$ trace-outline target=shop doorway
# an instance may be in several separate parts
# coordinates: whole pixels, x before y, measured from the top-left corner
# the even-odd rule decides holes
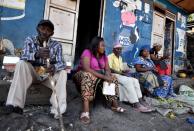
[[[171,11],[163,10],[157,7],[154,12],[153,17],[153,21],[152,38],[152,47],[154,43],[160,43],[162,45],[162,49],[159,53],[159,55],[164,56],[164,55],[168,55],[170,56],[170,60],[168,62],[171,66],[171,72],[173,73],[174,58],[175,46],[175,25],[176,17],[173,13],[169,12]]]
[[[174,48],[175,49],[174,45],[175,47],[174,43],[174,39],[175,33],[174,35],[175,29],[174,31],[175,27],[175,22],[172,20],[168,18],[166,18],[165,27],[164,43],[164,48],[163,52],[164,50],[163,54],[165,55],[169,55],[170,56],[170,60],[169,63],[171,64],[171,68],[172,70],[170,71],[173,71],[174,59],[173,60],[174,56],[174,50],[175,52]]]
[[[101,28],[101,17],[102,17],[101,13],[102,5],[101,0],[84,0],[80,1],[79,13],[78,22],[78,24],[77,37],[75,51],[74,65],[76,66],[79,62],[80,56],[84,49],[88,47],[91,40],[94,36],[101,35],[98,33]]]

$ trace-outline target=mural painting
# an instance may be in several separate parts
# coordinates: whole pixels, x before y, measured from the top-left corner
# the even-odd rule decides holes
[[[176,48],[176,54],[174,54],[178,57],[175,58],[175,71],[182,70],[180,69],[185,69],[186,67],[186,55],[187,57],[186,52],[186,31],[180,28],[177,28],[176,31],[176,37],[177,35],[176,40],[177,41]]]
[[[129,46],[128,49],[129,50],[131,50],[133,48],[133,44],[135,44],[139,39],[139,33],[138,28],[136,24],[136,16],[135,11],[137,8],[138,5],[138,9],[142,9],[139,7],[141,7],[141,1],[139,1],[140,3],[136,4],[137,3],[133,1],[135,0],[117,0],[113,2],[113,6],[120,9],[121,15],[120,33],[119,34],[117,37],[117,42],[121,43],[124,46]]]
[[[1,15],[0,20],[15,20],[23,18],[25,15],[25,4],[26,0],[1,0],[0,5],[0,7],[2,7],[1,11]]]
[[[185,48],[186,44],[186,34],[185,30],[183,30],[179,28],[177,28],[178,40],[178,48],[176,50],[177,52],[186,53],[186,46]]]
[[[18,48],[23,48],[24,41],[27,36],[35,35],[36,34],[36,30],[35,28],[40,19],[43,19],[45,3],[45,1],[41,0],[0,0],[0,43],[3,43],[3,47],[4,45],[7,49],[11,49],[11,47]],[[11,50],[8,52],[12,52]]]
[[[177,23],[176,32],[176,41],[175,56],[176,56],[175,59],[175,64],[174,68],[175,72],[179,70],[181,70],[185,69],[187,65],[186,66],[187,61],[186,46],[187,42],[186,44],[186,30],[185,32],[186,26],[186,16],[182,14],[179,11],[177,14],[177,20],[176,25]]]
[[[150,45],[151,41],[152,17],[152,12],[151,8],[150,3],[145,3],[140,0],[107,0],[106,7],[105,20],[104,33],[103,35],[108,48],[107,53],[111,52],[113,43],[121,43],[123,46],[123,55],[122,53],[125,62],[130,63],[131,63],[133,58],[137,57],[140,48],[145,45]],[[113,25],[111,28],[108,26]]]
[[[1,10],[0,11],[1,11],[1,15],[0,20],[3,21],[10,21],[17,20],[21,19],[25,17],[25,4],[26,0],[2,0],[0,3]],[[0,37],[0,44],[1,48],[5,49],[4,50],[4,53],[11,55],[14,55],[14,46],[12,41],[7,38],[7,39],[2,37],[1,39]]]

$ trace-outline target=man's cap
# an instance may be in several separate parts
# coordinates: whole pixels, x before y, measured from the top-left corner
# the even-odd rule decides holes
[[[40,27],[38,26],[42,25],[50,27],[53,31],[54,29],[54,24],[49,20],[42,20],[38,23],[37,27]]]
[[[162,46],[162,44],[158,43],[154,43],[153,46]]]
[[[116,43],[113,48],[122,48],[122,45],[120,43]]]

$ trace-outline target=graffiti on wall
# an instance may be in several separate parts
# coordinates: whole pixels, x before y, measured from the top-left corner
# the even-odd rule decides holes
[[[120,9],[121,17],[120,32],[116,40],[124,46],[132,46],[132,44],[134,44],[139,40],[139,36],[138,27],[136,25],[136,18],[135,11],[136,9],[140,9],[141,10],[142,3],[139,0],[135,2],[134,0],[117,0],[113,2],[113,6]]]
[[[128,62],[126,63],[131,63],[134,58],[138,56],[139,52],[140,49],[144,46],[149,46],[151,42],[152,20],[153,15],[152,10],[153,12],[152,3],[154,3],[150,0],[148,0],[145,2],[142,0],[107,0],[106,3],[105,8],[104,25],[103,32],[103,36],[105,40],[107,46],[106,50],[107,54],[111,53],[112,52],[112,48],[114,43],[118,43],[122,44],[123,48],[122,53],[123,61]]]
[[[186,28],[186,16],[182,15],[179,11],[177,14],[177,19],[180,23],[181,24],[181,28]]]
[[[122,54],[123,60],[129,64],[130,64],[133,59],[138,56],[140,49],[145,46],[150,47],[151,45],[152,38],[153,14],[153,0],[106,0],[104,20],[103,36],[107,45],[106,51],[107,53],[108,54],[112,52],[112,47],[114,43],[120,42],[123,46],[123,50]],[[186,23],[185,21],[186,15],[177,8],[174,6],[173,8],[169,2],[161,0],[156,0],[158,1],[168,9],[175,13],[179,14],[180,15],[175,18],[177,19],[175,27],[179,29],[185,30]],[[184,33],[180,33],[180,31],[176,31],[175,44],[176,48],[175,49],[174,56],[177,58],[182,57],[180,58],[184,58],[185,54],[185,48],[186,44],[184,40],[185,40]],[[180,63],[176,63],[176,59],[175,61],[175,66],[176,64],[179,68]],[[137,33],[132,33],[135,32]]]
[[[0,7],[2,7],[1,11],[1,15],[0,20],[15,20],[23,18],[25,15],[25,4],[26,0],[1,0],[0,5]]]
[[[186,67],[185,63],[186,55],[186,31],[184,29],[178,28],[176,30],[176,47],[175,56],[176,56],[174,60],[174,71],[177,72],[179,70],[185,69]]]
[[[185,53],[186,47],[185,48],[186,44],[186,34],[185,30],[183,30],[179,28],[177,28],[178,40],[178,48],[175,50],[178,52]]]
[[[39,21],[44,18],[43,14],[44,16],[45,1],[43,0],[0,0],[1,6],[0,4],[0,39],[6,39],[10,40],[13,44],[15,48],[22,48],[24,44],[24,41],[27,36],[35,35],[36,33],[36,26]],[[17,3],[18,1],[18,4],[15,4],[11,3],[15,1]],[[2,3],[1,3],[2,2],[6,2],[8,4]]]
[[[14,20],[23,19],[21,18],[25,17],[25,4],[26,0],[1,0],[0,3],[0,8],[1,6],[0,13],[0,20],[3,21]],[[10,55],[14,55],[14,48],[13,41],[9,40],[11,39],[1,37],[0,42],[1,47],[3,47],[5,51],[6,54]]]
[[[120,10],[120,19],[121,21],[120,26],[120,30],[116,38],[116,42],[118,42],[124,46],[122,47],[125,47],[123,51],[132,51],[136,44],[139,42],[140,38],[140,30],[137,23],[142,21],[147,23],[150,24],[149,21],[151,21],[151,18],[149,18],[150,9],[150,5],[146,3],[142,3],[142,1],[140,0],[115,0],[112,5]]]

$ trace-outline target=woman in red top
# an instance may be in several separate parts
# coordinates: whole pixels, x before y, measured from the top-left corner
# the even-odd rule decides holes
[[[170,75],[171,73],[171,69],[170,65],[165,62],[169,59],[169,56],[167,56],[159,57],[158,52],[162,49],[162,45],[161,45],[157,43],[155,43],[153,47],[150,51],[150,57],[151,59],[154,63],[155,64],[159,74],[162,75]]]

